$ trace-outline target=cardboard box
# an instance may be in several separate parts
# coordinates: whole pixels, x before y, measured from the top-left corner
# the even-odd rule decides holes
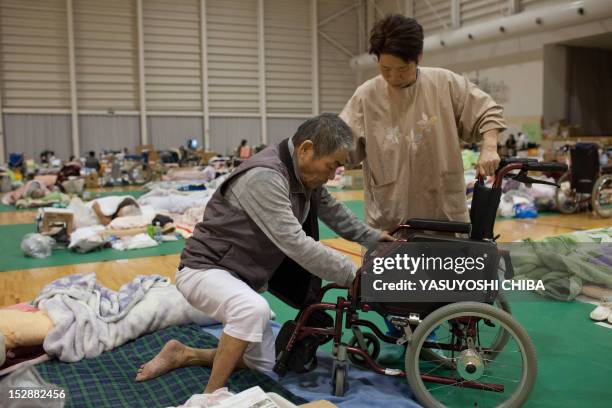
[[[74,230],[74,214],[72,210],[59,208],[39,208],[40,229],[39,233],[47,233],[54,227],[66,224],[67,232],[70,233]]]
[[[86,188],[96,188],[100,187],[99,182],[98,174],[94,171],[87,175],[85,180],[85,184]]]
[[[142,153],[145,151],[149,152],[148,153],[148,158],[149,162],[156,162],[159,158],[157,152],[152,144],[148,144],[146,145],[137,145],[135,149],[138,154]]]

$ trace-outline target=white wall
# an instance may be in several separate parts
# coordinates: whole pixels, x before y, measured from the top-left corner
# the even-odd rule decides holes
[[[565,89],[564,56],[563,49],[552,45],[582,38],[586,38],[612,32],[612,17],[520,35],[501,37],[493,41],[450,47],[430,52],[425,49],[423,65],[443,67],[467,75],[472,79],[478,78],[481,85],[485,83],[484,89],[491,92],[505,108],[505,115],[511,132],[526,129],[537,136],[542,118],[546,125],[565,116],[564,95]],[[536,9],[555,3],[546,0],[536,1],[521,1],[522,10]],[[361,77],[366,79],[378,74],[376,66],[364,66]],[[427,20],[429,25],[435,27],[434,23]],[[489,15],[489,20],[495,18]],[[440,30],[433,30],[434,34]],[[420,0],[415,0],[418,5]]]
[[[511,38],[505,40],[468,46],[432,53],[425,53],[424,61],[425,65],[440,66],[448,68],[456,72],[465,73],[471,78],[478,76],[495,84],[507,87],[507,99],[500,102],[504,105],[506,118],[510,128],[508,132],[525,131],[532,133],[533,139],[538,139],[540,122],[544,119],[545,127],[566,115],[564,102],[565,86],[564,54],[561,48],[553,46],[557,43],[612,32],[612,18],[602,20]]]
[[[0,157],[16,150],[35,158],[49,138],[29,144],[23,143],[41,123],[53,138],[61,137],[63,144],[56,151],[65,159],[73,152],[71,120],[66,128],[65,117],[70,118],[74,109],[80,154],[92,149],[126,147],[132,149],[144,139],[160,148],[182,145],[189,138],[205,139],[204,133],[211,134],[210,146],[223,152],[243,136],[253,144],[283,139],[293,125],[320,111],[339,112],[357,85],[348,61],[359,52],[359,12],[353,0],[0,0],[0,122]],[[70,37],[74,42],[74,85],[70,81]],[[29,126],[23,118],[32,119],[36,125]],[[74,25],[71,38],[68,21]],[[72,104],[71,91],[77,96]],[[341,12],[338,18],[328,19]],[[57,120],[48,120],[56,114]]]
[[[489,68],[461,72],[466,75],[492,96],[496,101],[504,106],[505,116],[510,117],[541,116],[543,111],[542,103],[543,99],[543,63],[540,59],[521,63]]]

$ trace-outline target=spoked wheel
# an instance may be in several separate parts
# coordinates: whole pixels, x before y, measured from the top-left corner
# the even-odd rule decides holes
[[[355,335],[351,338],[348,344],[349,346],[359,348],[365,352],[375,361],[380,352],[380,342],[378,338],[372,333],[367,332],[362,334],[364,339],[365,344],[359,344],[358,338]],[[355,354],[349,353],[348,356],[350,361],[355,365],[359,367],[366,368],[369,366],[362,356]]]
[[[150,168],[144,164],[137,164],[129,169],[128,174],[129,181],[133,184],[138,185],[146,184],[152,180],[152,172]]]
[[[408,382],[418,401],[426,407],[520,407],[526,400],[534,385],[537,369],[537,365],[534,346],[525,330],[506,312],[490,305],[473,302],[461,302],[445,306],[435,311],[422,321],[415,331],[406,355],[406,370]],[[453,362],[454,368],[449,369],[448,364],[421,360],[419,356],[424,348],[429,348]],[[504,348],[498,351],[500,329],[508,332]],[[436,341],[430,341],[426,339],[436,330]],[[488,358],[493,350],[495,358]]]
[[[566,173],[558,179],[558,183],[560,186],[560,188],[556,189],[555,196],[556,205],[558,210],[562,213],[567,214],[571,214],[575,213],[578,209],[579,205],[579,194],[577,193],[571,188],[570,173]]]
[[[600,216],[604,218],[612,217],[612,176],[607,174],[600,177],[596,182],[593,188],[592,203],[593,210]]]
[[[508,341],[510,337],[510,333],[501,326],[500,325],[491,346],[491,350],[485,352],[486,358],[491,360],[495,359],[499,352],[503,350]],[[495,306],[502,310],[511,315],[511,310],[510,305],[504,293],[498,292],[495,302]]]
[[[421,360],[432,362],[436,362],[448,369],[456,369],[455,361],[451,358],[447,357],[445,352],[428,348],[423,348],[420,353]],[[484,355],[487,359],[494,360],[500,351],[502,351],[508,341],[510,336],[508,331],[501,326],[499,326],[491,345],[490,350],[485,351]],[[495,300],[494,305],[498,308],[510,314],[511,314],[511,309],[506,297],[502,292],[499,292]],[[436,333],[437,338],[437,328],[432,332]],[[431,335],[429,341],[433,340]],[[494,323],[488,322],[490,324]]]

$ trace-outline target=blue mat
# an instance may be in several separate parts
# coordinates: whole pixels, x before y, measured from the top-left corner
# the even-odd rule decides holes
[[[341,408],[416,408],[421,407],[413,398],[406,379],[381,375],[373,372],[359,369],[353,366],[349,366],[348,377],[348,389],[343,397],[336,397],[332,395],[331,380],[333,360],[331,354],[321,350],[317,352],[318,360],[318,368],[310,373],[298,374],[290,373],[280,379],[273,373],[267,374],[277,381],[289,392],[310,401],[326,399]],[[203,329],[218,338],[221,333],[222,325],[215,325]],[[271,322],[273,331],[276,335],[280,327],[279,323]]]

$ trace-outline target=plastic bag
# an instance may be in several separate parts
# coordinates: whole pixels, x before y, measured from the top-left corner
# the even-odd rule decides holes
[[[538,214],[537,210],[533,204],[526,204],[522,203],[520,204],[515,204],[513,208],[514,208],[514,218],[522,218],[520,219],[529,218],[537,218]]]
[[[103,246],[106,244],[106,239],[103,238],[100,233],[106,229],[102,226],[98,225],[95,226],[79,228],[72,232],[68,248],[81,253],[86,253]]]
[[[55,244],[55,240],[51,237],[36,233],[30,233],[25,235],[21,243],[21,248],[25,255],[29,257],[40,258],[44,258],[50,256],[52,252],[53,247]]]

